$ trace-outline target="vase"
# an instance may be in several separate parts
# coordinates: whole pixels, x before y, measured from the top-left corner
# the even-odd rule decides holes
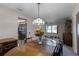
[[[39,37],[39,41],[38,44],[42,44],[42,37]]]

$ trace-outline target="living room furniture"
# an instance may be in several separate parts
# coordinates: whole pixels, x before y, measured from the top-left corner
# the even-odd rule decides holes
[[[64,44],[69,45],[67,46],[72,46],[72,32],[71,34],[72,30],[72,20],[66,20],[65,23],[65,31],[63,35],[63,40]]]
[[[54,50],[56,46],[52,44],[50,45],[46,44],[47,42],[46,41],[48,40],[44,41],[43,40],[43,44],[38,44],[38,41],[34,40],[30,42],[29,42],[24,45],[17,47],[14,48],[9,51],[4,55],[7,56],[49,56],[53,55]],[[52,41],[49,42],[52,43]],[[57,42],[56,44],[58,44]],[[15,53],[14,54],[14,52],[15,52]]]
[[[2,56],[11,49],[17,46],[17,40],[13,38],[8,38],[4,39],[0,39],[0,55]]]

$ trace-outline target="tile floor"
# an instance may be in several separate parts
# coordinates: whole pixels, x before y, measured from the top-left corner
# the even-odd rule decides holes
[[[70,47],[65,45],[63,47],[63,56],[78,56],[72,51],[74,50]]]

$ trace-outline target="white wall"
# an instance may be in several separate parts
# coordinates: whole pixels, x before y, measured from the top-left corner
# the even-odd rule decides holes
[[[72,22],[73,27],[72,25],[72,32],[73,30],[72,34],[73,42],[73,49],[76,54],[77,52],[77,41],[76,30],[76,19],[74,15]]]
[[[14,38],[18,38],[18,33],[17,28],[18,30],[18,26],[17,19],[18,21],[18,16],[24,18],[28,19],[27,20],[27,36],[28,38],[28,33],[31,32],[31,36],[35,39],[34,32],[34,25],[32,24],[33,20],[33,19],[28,18],[24,15],[23,15],[20,13],[16,11],[3,6],[0,6],[0,39],[13,37]]]
[[[30,36],[34,37],[32,38],[35,39],[34,30],[35,28],[33,24],[31,23],[33,23],[33,19],[28,19],[27,22],[27,37],[29,37],[29,33],[30,31]]]
[[[12,37],[17,38],[17,30],[18,26],[17,21],[18,19],[17,18],[18,16],[22,17],[26,17],[25,16],[19,13],[14,11],[15,10],[11,10],[3,6],[0,6],[0,39],[5,38],[7,38]]]
[[[76,33],[77,35],[76,30],[76,15],[79,11],[79,3],[75,8],[72,14],[72,18],[71,16],[72,20],[72,26],[73,24],[72,29],[73,30],[72,33],[73,37],[72,35],[73,39],[73,49],[76,54],[77,52],[77,37]]]

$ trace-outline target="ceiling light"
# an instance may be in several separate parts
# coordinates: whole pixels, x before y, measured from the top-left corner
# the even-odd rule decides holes
[[[38,4],[38,16],[33,22],[33,24],[40,25],[44,25],[45,24],[44,20],[42,20],[39,16],[39,11],[40,3],[36,3]]]

